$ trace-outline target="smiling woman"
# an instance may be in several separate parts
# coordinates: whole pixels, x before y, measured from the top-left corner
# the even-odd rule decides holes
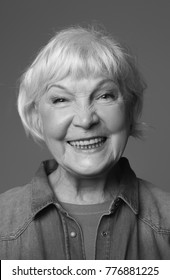
[[[130,54],[109,35],[102,31],[91,28],[74,27],[58,32],[41,51],[35,60],[22,77],[18,99],[18,111],[25,129],[37,141],[43,141],[51,153],[53,159],[43,162],[32,181],[25,186],[14,189],[0,196],[0,259],[170,259],[169,237],[170,231],[170,197],[160,189],[147,182],[136,177],[129,164],[127,159],[122,157],[129,136],[140,136],[142,131],[139,119],[142,108],[145,84]]]
[[[103,77],[97,78],[83,78],[78,80],[71,77],[67,77],[54,86],[50,86],[49,91],[40,99],[38,106],[38,112],[45,141],[50,151],[57,161],[60,167],[64,173],[69,171],[69,174],[75,173],[81,175],[103,175],[111,166],[117,162],[124,149],[129,133],[129,126],[126,120],[125,107],[122,96],[118,89],[113,82]],[[64,174],[63,178],[67,178]],[[67,84],[67,90],[65,86]]]

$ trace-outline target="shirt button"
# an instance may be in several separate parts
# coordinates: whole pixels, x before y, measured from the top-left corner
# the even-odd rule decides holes
[[[73,239],[74,238],[77,236],[76,232],[72,231],[71,233],[70,231],[70,235]]]
[[[106,231],[104,231],[100,234],[104,237],[106,237],[108,234],[108,232]]]

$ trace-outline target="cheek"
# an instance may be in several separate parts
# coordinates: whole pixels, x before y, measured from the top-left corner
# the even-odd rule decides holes
[[[67,130],[69,126],[72,119],[72,117],[71,113],[64,111],[58,112],[47,112],[42,114],[41,117],[42,124],[44,137],[46,138],[55,137],[56,140],[63,140],[65,137],[67,133]]]
[[[103,112],[103,116],[102,117],[109,132],[110,138],[110,143],[109,148],[111,152],[111,158],[113,155],[114,159],[119,159],[124,150],[125,149],[128,138],[129,132],[129,128],[128,122],[126,117],[126,113],[124,104],[120,104],[118,105],[112,106],[108,106],[107,111],[106,108]]]
[[[111,134],[117,133],[128,129],[128,125],[125,110],[125,108],[123,104],[119,104],[121,105],[109,106],[107,107],[102,110],[100,115],[110,133]]]

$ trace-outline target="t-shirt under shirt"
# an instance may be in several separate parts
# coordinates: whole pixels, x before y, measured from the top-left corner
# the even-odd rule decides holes
[[[99,224],[100,219],[104,213],[108,213],[109,208],[111,203],[111,201],[106,201],[106,202],[98,204],[86,205],[78,205],[66,203],[62,202],[62,205],[65,210],[78,222],[81,228],[83,233],[84,243],[85,247],[86,259],[95,259],[95,246],[97,229]]]

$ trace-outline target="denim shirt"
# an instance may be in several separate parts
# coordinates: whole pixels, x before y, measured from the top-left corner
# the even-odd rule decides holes
[[[11,259],[49,259],[54,259],[58,260],[67,259],[78,259],[76,260],[86,259],[84,247],[83,236],[80,226],[61,206],[49,185],[48,176],[58,165],[53,159],[52,161],[43,162],[32,181],[28,184],[22,187],[14,188],[0,195],[0,259],[6,260]],[[170,194],[166,193],[162,190],[143,180],[137,178],[131,168],[126,158],[121,158],[118,163],[121,169],[122,177],[118,187],[119,191],[117,196],[112,203],[108,213],[104,214],[101,218],[97,231],[95,249],[95,259],[115,260],[134,259],[170,259]]]

